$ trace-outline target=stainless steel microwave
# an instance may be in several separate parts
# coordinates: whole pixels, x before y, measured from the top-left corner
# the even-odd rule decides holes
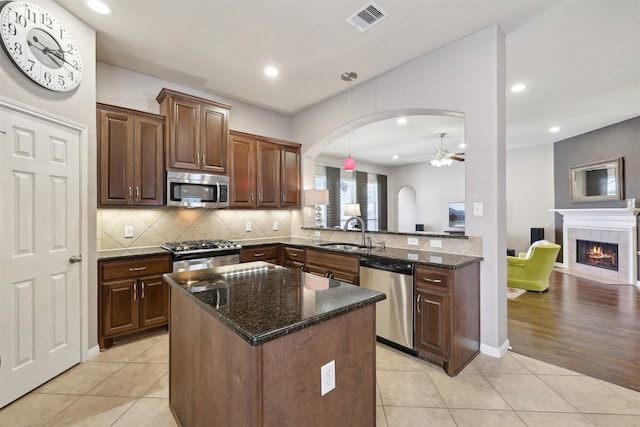
[[[167,171],[167,206],[176,206],[196,208],[225,208],[229,206],[229,176],[199,173]]]

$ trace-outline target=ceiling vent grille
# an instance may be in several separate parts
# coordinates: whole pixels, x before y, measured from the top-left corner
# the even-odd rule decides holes
[[[359,31],[364,32],[388,16],[388,14],[381,8],[373,2],[369,2],[359,10],[348,18],[345,21],[359,30]]]

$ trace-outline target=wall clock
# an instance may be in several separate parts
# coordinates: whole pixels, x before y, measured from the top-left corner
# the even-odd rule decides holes
[[[2,47],[10,58],[15,66],[32,80],[43,87],[53,91],[64,92],[75,89],[80,83],[82,76],[82,63],[80,53],[72,37],[65,27],[52,15],[37,5],[21,1],[12,1],[8,2],[0,2],[0,35]]]

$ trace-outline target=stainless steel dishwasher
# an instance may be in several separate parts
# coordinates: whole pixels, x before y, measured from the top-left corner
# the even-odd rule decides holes
[[[388,298],[376,304],[376,333],[379,341],[411,354],[417,355],[414,344],[414,313],[413,278],[414,264],[409,262],[384,258],[360,256],[360,286],[366,288],[385,293]]]

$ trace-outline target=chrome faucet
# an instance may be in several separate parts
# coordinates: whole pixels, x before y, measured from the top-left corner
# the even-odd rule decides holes
[[[367,246],[366,241],[365,232],[366,234],[365,225],[365,224],[362,218],[358,216],[353,216],[346,220],[344,227],[344,231],[348,231],[348,225],[351,221],[355,219],[358,223],[360,226],[362,233],[362,246],[365,247],[369,247],[371,246]]]

